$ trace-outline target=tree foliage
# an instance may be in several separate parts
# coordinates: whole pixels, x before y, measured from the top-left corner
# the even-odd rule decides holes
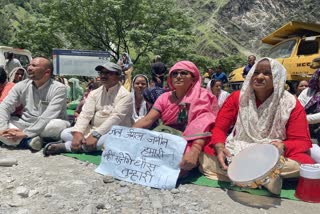
[[[221,66],[224,71],[228,73],[234,70],[235,69],[243,66],[246,65],[246,56],[239,54],[235,54],[237,55],[232,55],[228,57],[223,58],[218,60],[218,65]]]
[[[52,28],[50,23],[48,19],[39,14],[36,18],[31,18],[23,21],[23,27],[16,32],[15,37],[11,41],[11,45],[18,47],[28,49],[36,56],[42,56],[51,57],[53,48],[61,48],[64,46],[62,41],[58,33]]]
[[[190,28],[192,21],[176,8],[175,1],[171,0],[154,1],[152,0],[56,0],[47,7],[51,17],[52,24],[65,33],[66,37],[74,47],[80,46],[84,46],[100,50],[108,50],[113,52],[116,60],[122,52],[127,52],[132,56],[134,63],[138,62],[141,57],[145,57],[150,53],[170,55],[173,56],[181,54],[181,50],[188,45],[192,39]]]
[[[11,32],[10,26],[7,20],[8,20],[8,16],[2,11],[0,11],[0,27],[1,31],[0,36],[0,45],[4,45],[9,43],[11,34],[10,30]]]
[[[2,30],[0,37],[0,44],[10,46],[28,49],[32,52],[33,55],[40,55],[44,56],[51,57],[52,52],[52,48],[57,47],[62,47],[63,45],[61,40],[56,31],[52,28],[48,18],[43,15],[43,12],[39,6],[40,4],[39,0],[27,1],[18,0],[7,2],[0,10],[0,27]]]
[[[194,62],[202,72],[208,67],[222,66],[227,73],[238,66],[245,64],[245,59],[239,55],[232,56],[220,59],[210,55],[204,56],[201,51],[196,49],[197,31],[193,30],[196,24],[185,11],[179,10],[175,0],[154,1],[150,0],[25,0],[2,0],[0,4],[0,27],[3,31],[0,36],[0,44],[29,49],[33,55],[44,55],[50,57],[54,48],[77,49],[109,50],[113,52],[115,61],[124,52],[128,52],[133,60],[135,67],[134,73],[150,74],[151,64],[155,55],[160,55],[162,59],[169,67],[179,60],[189,60]]]

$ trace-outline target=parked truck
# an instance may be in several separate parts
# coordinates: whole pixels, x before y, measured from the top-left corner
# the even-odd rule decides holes
[[[312,62],[315,58],[320,58],[320,24],[305,23],[292,21],[286,24],[261,40],[262,42],[273,46],[270,50],[267,56],[278,60],[287,69],[287,82],[291,89],[295,88],[297,83],[301,80],[305,79],[308,80],[316,69],[311,66]],[[244,80],[242,74],[244,67],[232,71],[229,75],[229,86],[232,90],[236,90],[240,89]]]

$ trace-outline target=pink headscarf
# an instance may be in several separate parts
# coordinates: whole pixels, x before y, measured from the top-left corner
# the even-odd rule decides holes
[[[183,131],[183,135],[186,140],[193,140],[197,139],[211,136],[210,131],[214,124],[218,110],[218,105],[216,97],[211,94],[205,89],[201,87],[201,82],[200,73],[196,65],[189,61],[179,61],[170,69],[169,74],[167,81],[171,90],[175,90],[175,89],[172,83],[171,73],[176,70],[183,70],[188,71],[192,73],[194,77],[194,83],[189,89],[184,97],[181,102],[186,103],[190,103],[190,106],[188,116],[188,123],[184,132]],[[170,115],[165,115],[167,112],[162,112],[164,117]],[[173,112],[168,111],[169,114]]]

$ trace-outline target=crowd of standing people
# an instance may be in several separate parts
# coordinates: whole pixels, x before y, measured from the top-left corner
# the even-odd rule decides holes
[[[181,176],[186,176],[190,170],[197,168],[210,179],[228,181],[226,159],[237,155],[243,150],[256,144],[270,144],[275,146],[284,157],[284,166],[281,171],[279,179],[299,177],[299,164],[320,162],[318,147],[320,136],[319,126],[320,120],[320,65],[309,81],[301,81],[297,86],[297,93],[294,95],[285,90],[286,78],[286,69],[276,60],[269,58],[263,58],[257,61],[254,55],[248,56],[248,63],[243,72],[244,82],[241,90],[230,93],[224,90],[224,86],[228,81],[227,75],[222,71],[222,67],[209,68],[203,77],[195,64],[189,61],[178,61],[168,71],[160,56],[156,56],[151,68],[151,79],[141,73],[132,78],[134,66],[128,53],[124,53],[117,63],[108,62],[95,67],[99,78],[89,83],[84,91],[76,77],[68,80],[58,76],[57,81],[53,79],[53,65],[49,59],[42,57],[33,58],[26,70],[18,65],[8,71],[0,67],[0,141],[7,146],[22,146],[37,151],[43,149],[45,156],[54,155],[67,152],[90,152],[101,150],[107,134],[113,125],[150,129],[157,131],[164,131],[184,137],[188,142],[180,164]],[[274,181],[264,185],[271,193],[278,194],[282,182]],[[67,108],[75,110],[73,122],[67,119]]]

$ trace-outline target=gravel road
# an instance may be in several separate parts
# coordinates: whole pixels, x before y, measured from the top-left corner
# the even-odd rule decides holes
[[[155,189],[112,179],[98,174],[94,172],[95,165],[63,156],[43,157],[42,152],[32,153],[28,150],[10,150],[6,148],[0,147],[0,159],[7,158],[14,158],[18,161],[17,165],[10,167],[0,167],[0,214],[55,214],[78,213],[82,214],[99,213],[145,213],[222,213],[226,214],[233,213],[237,214],[272,213],[286,213],[295,214],[306,213],[319,214],[320,204],[315,204],[289,200],[283,200],[272,198],[255,196],[244,193],[225,191],[221,189],[198,186],[190,184],[182,185],[172,191]]]

